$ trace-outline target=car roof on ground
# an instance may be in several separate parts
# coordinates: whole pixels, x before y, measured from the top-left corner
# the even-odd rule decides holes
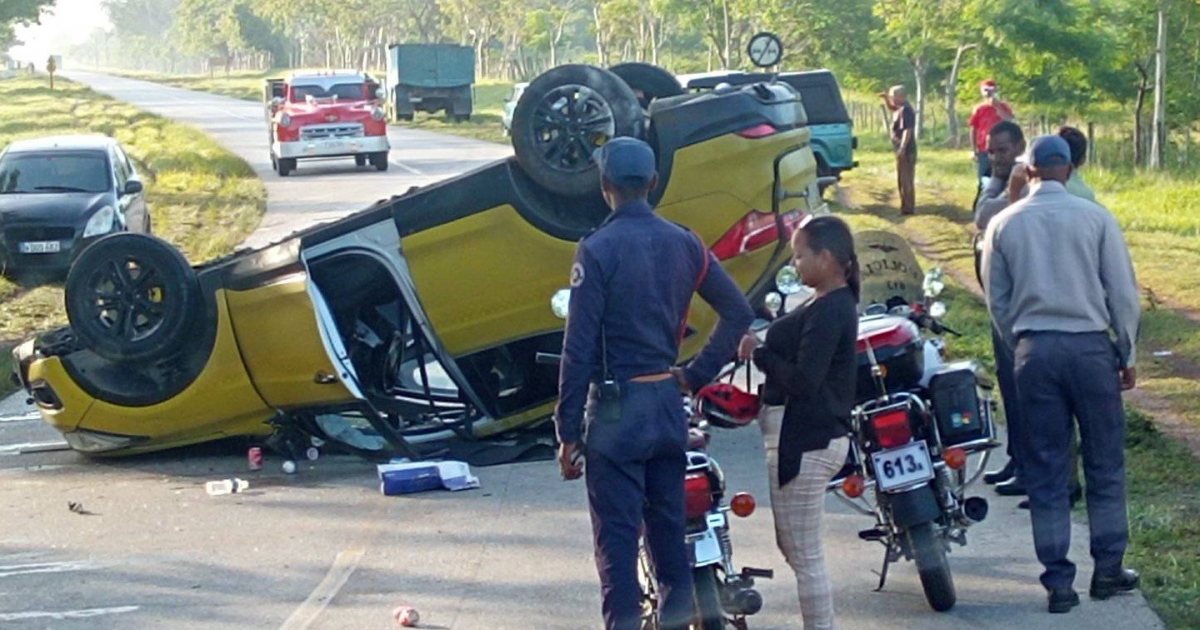
[[[79,135],[65,135],[17,140],[9,144],[7,148],[7,152],[22,152],[60,150],[66,151],[75,150],[104,150],[119,143],[113,138],[97,134],[83,134]]]

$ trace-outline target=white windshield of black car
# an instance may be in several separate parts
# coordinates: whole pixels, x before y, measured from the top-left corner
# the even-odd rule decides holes
[[[0,162],[0,194],[37,194],[71,192],[99,193],[111,190],[114,185],[107,159],[103,153],[23,152],[7,154]]]
[[[362,100],[364,96],[364,87],[362,83],[343,83],[326,86],[322,85],[292,85],[292,102],[304,102],[310,97],[316,99],[352,100]]]

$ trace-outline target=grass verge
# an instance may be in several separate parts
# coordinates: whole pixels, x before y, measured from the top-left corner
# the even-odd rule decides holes
[[[155,234],[177,245],[194,263],[230,252],[256,228],[266,207],[266,191],[251,168],[198,130],[171,122],[96,93],[78,84],[57,78],[52,92],[43,78],[19,78],[0,82],[0,146],[21,138],[66,134],[96,133],[116,137],[132,157],[144,183]],[[61,282],[35,287],[21,287],[7,280],[0,280],[0,396],[15,389],[7,375],[11,373],[11,348],[32,333],[65,324]]]

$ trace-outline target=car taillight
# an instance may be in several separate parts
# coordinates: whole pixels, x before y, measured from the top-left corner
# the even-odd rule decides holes
[[[907,410],[901,409],[884,413],[873,417],[871,421],[878,443],[882,449],[892,449],[908,443],[913,438]]]
[[[764,123],[736,132],[740,137],[751,139],[757,139],[770,136],[778,133],[778,129],[769,124]]]
[[[712,507],[712,493],[709,479],[706,473],[688,474],[685,478],[685,499],[686,515],[689,520],[701,517],[707,513]]]
[[[775,214],[756,211],[750,212],[735,224],[712,246],[711,250],[718,260],[726,260],[747,252],[752,251],[780,240],[778,226]],[[794,210],[782,216],[784,232],[784,238],[788,240],[805,215],[799,210]]]

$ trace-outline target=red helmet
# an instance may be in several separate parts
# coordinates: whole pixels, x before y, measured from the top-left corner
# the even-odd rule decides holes
[[[731,383],[712,383],[701,388],[696,395],[698,413],[712,424],[724,428],[737,428],[747,425],[758,415],[760,407],[758,396],[747,392]]]

